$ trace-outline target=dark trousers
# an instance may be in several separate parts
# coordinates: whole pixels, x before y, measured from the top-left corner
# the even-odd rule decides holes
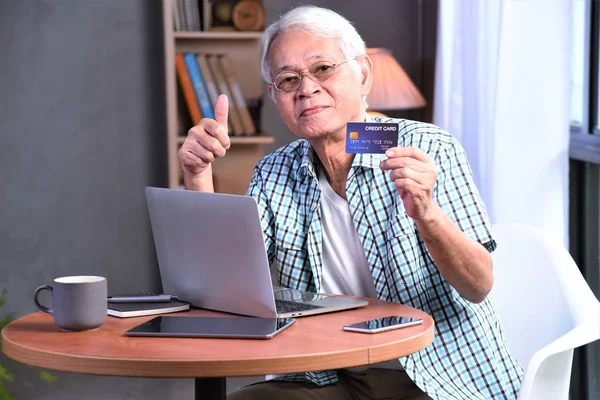
[[[419,389],[404,371],[372,368],[361,372],[356,372],[345,370],[338,371],[339,383],[335,385],[319,386],[306,382],[291,382],[269,381],[254,384],[238,390],[228,395],[227,400],[273,400],[277,399],[290,400],[363,400],[371,399],[384,400],[429,400],[429,396]]]

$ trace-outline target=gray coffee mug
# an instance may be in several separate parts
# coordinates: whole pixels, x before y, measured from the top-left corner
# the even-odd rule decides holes
[[[72,331],[83,331],[99,328],[107,319],[107,283],[106,278],[97,276],[68,276],[54,279],[53,285],[42,285],[34,291],[34,302],[40,310],[53,315],[55,324],[62,329]],[[45,289],[52,293],[53,303],[51,308],[41,305],[38,299],[38,294]]]

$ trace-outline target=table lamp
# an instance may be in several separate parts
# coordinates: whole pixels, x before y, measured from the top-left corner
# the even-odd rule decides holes
[[[367,55],[372,59],[373,65],[373,84],[370,92],[367,97],[367,100],[369,108],[368,113],[373,116],[386,116],[378,111],[385,110],[397,110],[410,109],[424,107],[426,103],[425,99],[400,65],[394,58],[389,50],[384,48],[367,48]]]

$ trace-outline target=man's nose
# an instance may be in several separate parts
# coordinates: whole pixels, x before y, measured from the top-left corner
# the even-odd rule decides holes
[[[310,97],[316,93],[320,90],[320,84],[314,80],[308,73],[304,73],[300,82],[300,84],[297,90],[298,97],[301,98]]]

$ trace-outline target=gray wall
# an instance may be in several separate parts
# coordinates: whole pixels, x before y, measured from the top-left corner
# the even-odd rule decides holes
[[[110,294],[130,292],[138,289],[159,290],[159,279],[143,193],[145,185],[165,186],[166,182],[164,91],[161,7],[159,0],[0,0],[0,166],[0,289],[8,288],[8,300],[5,310],[20,316],[36,310],[30,295],[38,285],[49,283],[54,277],[73,274],[98,274],[108,277]],[[379,0],[375,2],[364,0],[331,0],[314,3],[337,10],[354,22],[370,46],[389,47],[420,88],[428,84],[423,73],[424,58],[414,34],[422,18],[422,0]],[[10,387],[16,399],[183,399],[192,397],[192,381],[103,377],[59,372],[59,381],[51,384],[41,383],[31,369],[19,366],[0,356],[0,362],[18,373],[18,380]],[[266,98],[263,118],[265,130],[276,136],[278,147],[293,139]],[[292,0],[263,0],[270,20],[296,2]],[[30,387],[21,382],[25,378],[34,385]]]
[[[19,316],[36,310],[31,297],[34,288],[58,276],[74,274],[98,274],[108,277],[109,293],[122,293],[140,289],[156,290],[160,287],[143,194],[145,185],[164,185],[166,181],[164,149],[164,112],[161,2],[154,0],[57,0],[51,1],[29,0],[5,1],[0,4],[0,48],[2,52],[0,67],[0,169],[0,288],[8,288],[7,310]],[[11,386],[16,399],[126,398],[133,393],[162,393],[141,384],[146,381],[92,377],[75,374],[60,374],[60,382],[42,385],[28,369],[19,369],[35,387],[29,388],[20,381]],[[88,387],[95,396],[83,396],[78,388]]]

